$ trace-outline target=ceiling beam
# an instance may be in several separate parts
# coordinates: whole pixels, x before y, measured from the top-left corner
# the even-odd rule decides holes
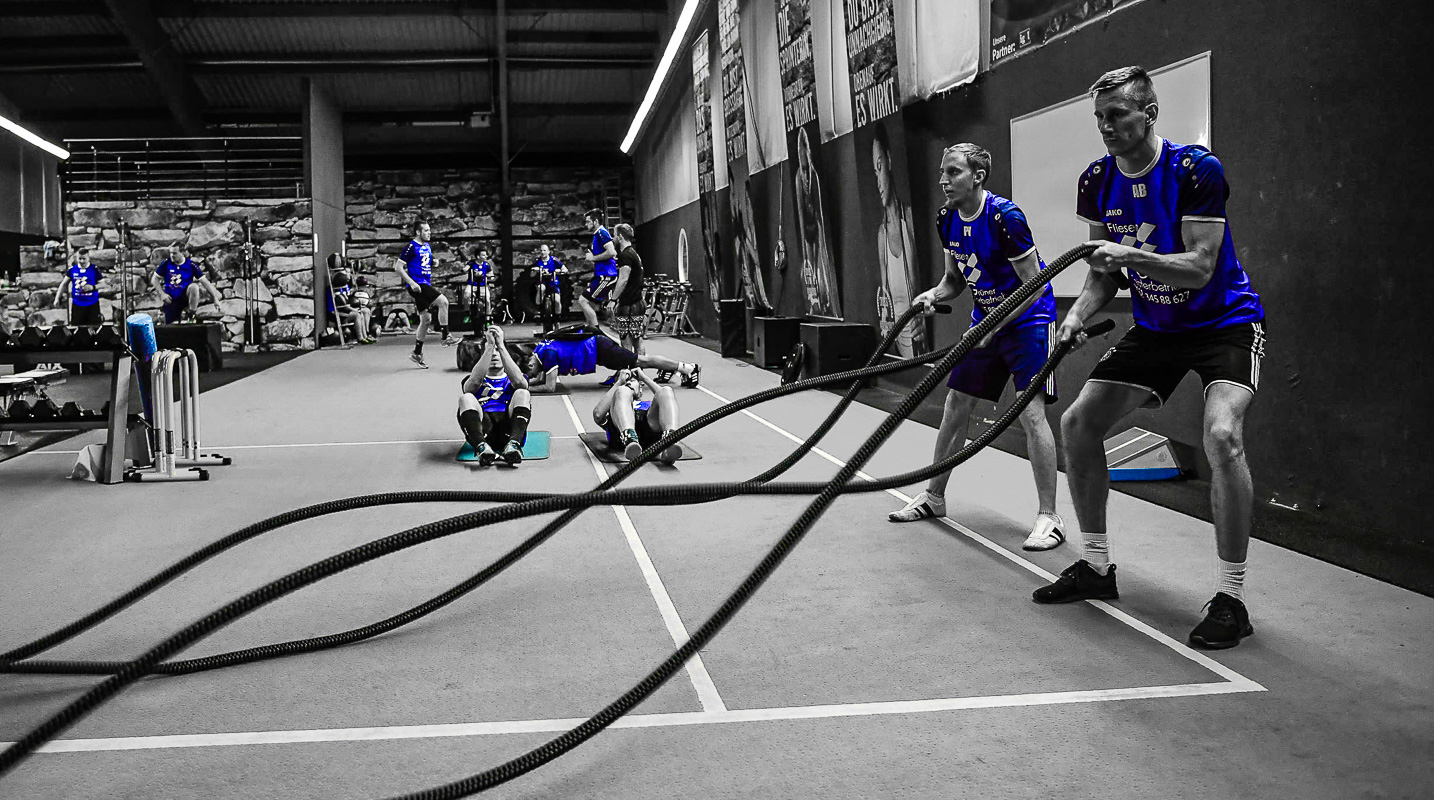
[[[36,124],[59,124],[97,122],[131,123],[169,120],[169,110],[163,106],[97,110],[87,108],[45,109],[26,114],[26,119]],[[467,121],[474,112],[493,113],[487,107],[416,110],[398,109],[372,109],[344,110],[344,124],[381,124],[399,122]],[[509,109],[513,118],[574,117],[630,117],[632,110],[630,103],[511,103]],[[299,125],[301,111],[295,110],[224,108],[210,108],[203,114],[207,125],[257,124],[264,125]]]
[[[138,54],[143,66],[153,80],[181,129],[189,136],[200,136],[206,133],[203,121],[204,97],[194,82],[184,61],[152,12],[150,0],[104,0],[111,18]]]
[[[169,82],[191,81],[190,74],[277,74],[358,73],[377,71],[449,71],[491,67],[495,60],[491,56],[467,54],[438,54],[411,56],[383,54],[318,55],[314,56],[238,55],[219,58],[192,58],[184,61],[171,48],[151,52],[170,65],[164,76]],[[60,62],[48,62],[23,59],[0,60],[0,74],[62,74],[87,72],[156,71],[156,67],[146,63],[142,46],[136,41],[134,46],[141,51],[141,58],[78,59]],[[599,69],[651,70],[653,63],[652,57],[561,57],[522,56],[509,58],[511,68],[519,70],[561,70],[584,71]],[[118,3],[136,2],[140,0],[109,0]]]
[[[354,3],[317,0],[269,0],[265,2],[205,2],[201,0],[152,0],[154,17],[191,19],[193,18],[298,17],[421,17],[471,15],[492,15],[496,13],[496,0],[434,0],[430,2],[372,2]],[[607,0],[597,3],[586,0],[527,0],[509,13],[514,16],[540,15],[557,12],[596,13],[667,13],[667,0]],[[5,17],[36,18],[108,15],[106,0],[11,0],[3,4]]]
[[[508,30],[507,35],[510,43],[525,45],[620,45],[638,47],[656,47],[660,41],[656,31],[629,31],[617,32],[606,30],[589,31],[566,30],[524,29],[522,30]]]

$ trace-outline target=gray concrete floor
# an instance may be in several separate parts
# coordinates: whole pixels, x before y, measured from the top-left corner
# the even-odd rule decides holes
[[[1129,624],[1090,603],[1046,609],[1028,601],[1042,579],[1026,564],[1055,573],[1079,555],[1072,545],[1038,555],[1018,550],[1036,508],[1027,462],[987,450],[954,475],[948,523],[888,524],[884,515],[901,501],[883,493],[839,499],[777,574],[700,656],[727,714],[706,713],[688,672],[680,673],[633,713],[650,727],[613,728],[564,758],[495,792],[504,797],[1417,798],[1434,793],[1434,600],[1259,541],[1252,544],[1248,600],[1258,634],[1234,650],[1194,659],[1181,643],[1213,591],[1213,536],[1209,524],[1125,495],[1112,494],[1112,546]],[[41,752],[0,780],[3,798],[380,797],[439,784],[500,764],[556,734],[413,726],[533,721],[543,732],[594,712],[635,683],[674,647],[656,599],[613,509],[596,508],[473,595],[408,628],[350,648],[204,674],[142,681],[63,735],[84,752]],[[373,347],[308,355],[203,395],[205,445],[237,459],[204,484],[103,486],[64,479],[86,435],[0,464],[0,650],[15,646],[85,613],[192,550],[264,516],[340,496],[420,488],[584,489],[597,478],[565,405],[589,428],[598,377],[571,378],[571,396],[537,398],[533,428],[554,433],[552,457],[511,470],[475,470],[451,461],[457,446],[455,353],[429,340],[429,372],[410,368],[403,339]],[[276,531],[225,554],[45,658],[125,658],[261,582],[361,542],[470,509],[449,504],[378,508],[322,518]],[[538,527],[533,519],[455,535],[339,576],[260,610],[194,647],[185,657],[351,628],[411,606],[475,572]],[[682,624],[695,630],[807,504],[803,498],[752,497],[684,508],[628,508],[633,528]],[[759,421],[739,414],[693,436],[703,460],[640,470],[632,485],[743,479],[761,471],[796,445]],[[0,675],[0,740],[10,741],[78,695],[92,678]],[[704,362],[704,386],[729,399],[775,385],[777,377],[675,340],[656,340],[652,351]],[[878,476],[928,463],[934,430],[907,422],[866,470]],[[753,409],[771,424],[804,437],[837,399],[811,392]],[[821,447],[845,459],[884,415],[856,405]],[[1228,674],[1265,691],[1161,697],[1153,687],[1229,688]],[[678,390],[687,419],[721,404],[704,390]],[[813,454],[791,471],[790,479],[819,479],[837,468]],[[950,710],[872,704],[949,699]],[[219,733],[201,744],[151,738]],[[791,718],[809,706],[832,707],[815,719]],[[770,720],[739,717],[752,709],[778,709]],[[275,743],[245,743],[244,733],[270,734]]]

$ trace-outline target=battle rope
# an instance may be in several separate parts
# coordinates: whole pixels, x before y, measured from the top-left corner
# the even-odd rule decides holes
[[[422,526],[369,543],[308,566],[240,598],[170,637],[95,687],[0,754],[0,772],[8,770],[35,749],[132,682],[152,671],[157,663],[252,610],[322,578],[422,542],[486,524],[578,506],[619,503],[636,504],[638,498],[721,494],[733,487],[720,485],[721,492],[704,487],[654,487],[616,492],[588,492],[563,498],[545,498],[477,512]],[[448,797],[480,790],[527,772],[567,751],[613,722],[667,680],[690,655],[710,640],[770,574],[885,439],[931,390],[947,370],[1003,319],[1065,267],[1094,250],[1086,244],[1063,255],[1013,294],[942,356],[937,365],[818,496],[761,564],[691,639],[639,685],[583,725],[528,754],[470,779],[415,796]],[[547,538],[540,532],[484,571],[504,568]],[[690,423],[647,449],[647,457],[689,433],[695,426]],[[846,380],[893,371],[880,367],[829,376]],[[641,461],[636,461],[613,476],[607,483],[631,473]],[[744,399],[721,409],[730,414],[744,406]],[[1057,349],[1063,355],[1069,345]]]

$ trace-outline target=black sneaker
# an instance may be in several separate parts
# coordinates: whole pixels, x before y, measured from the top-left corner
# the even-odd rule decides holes
[[[1066,569],[1055,582],[1033,591],[1033,600],[1038,603],[1047,604],[1064,603],[1090,599],[1117,599],[1119,595],[1116,583],[1116,565],[1111,564],[1106,575],[1101,575],[1086,561],[1082,558]]]
[[[659,384],[664,384],[668,383],[675,373],[671,370],[661,369],[657,371],[654,381]]]
[[[698,388],[700,381],[700,373],[701,369],[699,364],[694,363],[692,374],[683,376],[680,385],[685,388]]]
[[[1240,600],[1222,592],[1218,592],[1206,605],[1209,610],[1204,620],[1193,629],[1189,636],[1189,642],[1193,645],[1208,649],[1226,649],[1238,645],[1241,639],[1254,633],[1245,605]]]
[[[516,441],[510,439],[500,456],[505,463],[511,466],[516,466],[522,462],[523,458],[523,454],[520,444]]]

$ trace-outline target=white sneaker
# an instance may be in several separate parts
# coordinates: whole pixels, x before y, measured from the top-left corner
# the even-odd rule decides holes
[[[1058,515],[1042,513],[1038,515],[1031,532],[1023,544],[1023,549],[1029,551],[1044,551],[1054,549],[1066,541],[1063,532],[1063,522]]]
[[[889,520],[893,522],[908,522],[937,517],[945,516],[946,509],[944,499],[931,496],[928,492],[923,491],[909,502],[903,509],[889,513]]]

